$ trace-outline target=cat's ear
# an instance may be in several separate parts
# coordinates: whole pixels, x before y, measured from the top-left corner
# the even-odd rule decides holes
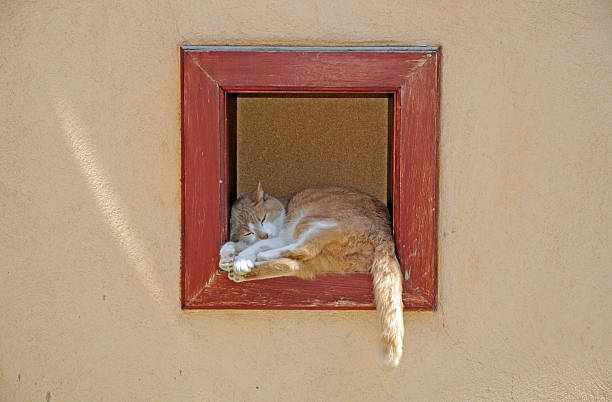
[[[263,201],[264,197],[264,192],[260,181],[258,184],[256,190],[252,193],[251,198],[255,203],[259,203],[259,202]]]

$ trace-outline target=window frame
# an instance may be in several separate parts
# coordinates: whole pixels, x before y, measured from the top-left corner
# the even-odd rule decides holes
[[[218,270],[219,248],[228,239],[230,203],[235,196],[235,161],[230,154],[236,145],[230,134],[235,124],[235,95],[243,93],[371,94],[390,94],[393,98],[393,131],[390,146],[390,205],[397,256],[404,275],[403,292],[404,307],[408,310],[435,310],[437,302],[437,229],[440,74],[441,51],[439,47],[268,47],[182,46],[180,50],[181,68],[182,194],[181,289],[182,309],[375,309],[371,276],[363,273],[318,275],[314,280],[302,280],[292,277],[237,283],[227,279],[227,273]]]

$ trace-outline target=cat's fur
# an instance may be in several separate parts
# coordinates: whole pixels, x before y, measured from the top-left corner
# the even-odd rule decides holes
[[[260,183],[256,190],[239,198],[232,207],[230,225],[230,240],[220,249],[220,268],[229,272],[230,279],[238,282],[288,276],[310,279],[319,273],[330,273],[371,272],[373,276],[374,291],[380,324],[380,347],[377,356],[380,364],[385,367],[397,367],[402,354],[403,327],[402,276],[396,256],[388,211],[384,204],[369,195],[346,189],[334,187],[302,190],[285,203],[264,193]]]

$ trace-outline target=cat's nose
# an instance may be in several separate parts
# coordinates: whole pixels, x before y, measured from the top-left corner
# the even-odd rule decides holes
[[[268,239],[268,237],[269,237],[267,233],[263,233],[260,237],[263,239]]]

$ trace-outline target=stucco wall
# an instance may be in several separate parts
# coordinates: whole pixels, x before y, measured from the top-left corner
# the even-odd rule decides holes
[[[611,398],[612,190],[612,6],[609,1],[523,2],[250,1],[172,2],[3,2],[0,11],[0,220],[0,400],[269,400],[542,399]],[[390,373],[380,371],[372,358],[376,324],[374,312],[242,311],[181,312],[179,305],[180,152],[178,44],[379,45],[443,45],[440,204],[440,299],[438,312],[406,312],[405,356],[399,368]]]
[[[260,181],[265,191],[277,197],[287,196],[305,188],[319,186],[345,186],[366,192],[386,203],[389,191],[387,187],[388,163],[388,149],[393,107],[393,99],[388,95],[368,96],[271,96],[238,96],[236,103],[236,171],[236,186],[238,195],[253,191]]]

